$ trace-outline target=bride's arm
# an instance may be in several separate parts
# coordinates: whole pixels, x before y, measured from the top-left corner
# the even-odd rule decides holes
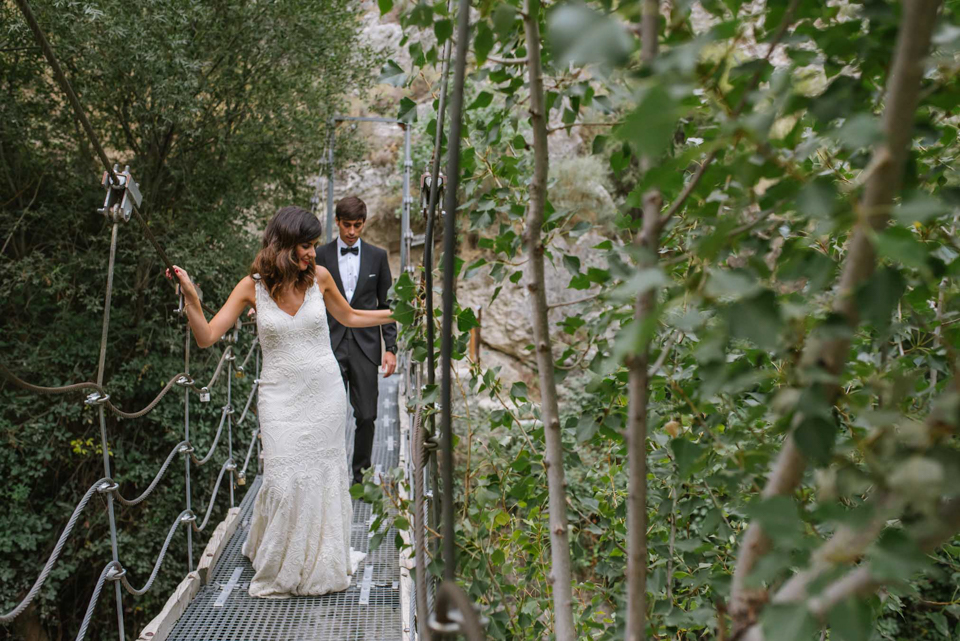
[[[246,306],[255,306],[255,283],[251,277],[247,276],[238,283],[226,302],[208,323],[201,307],[197,291],[188,274],[181,268],[174,266],[185,300],[185,311],[198,346],[204,348],[211,346],[233,327]],[[173,277],[167,269],[167,278]]]
[[[340,292],[328,270],[317,265],[316,272],[318,284],[323,295],[326,308],[337,321],[348,327],[372,327],[389,323],[395,320],[392,316],[390,310],[357,310],[352,308]]]

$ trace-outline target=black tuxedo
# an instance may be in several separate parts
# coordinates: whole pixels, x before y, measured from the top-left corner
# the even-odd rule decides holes
[[[389,349],[396,347],[397,329],[394,323],[377,327],[363,328],[347,328],[328,314],[331,345],[339,363],[345,386],[349,389],[349,396],[356,420],[356,429],[352,467],[354,482],[358,482],[363,470],[371,466],[371,456],[378,401],[378,368],[382,361],[381,334],[384,346]],[[358,280],[350,304],[356,310],[390,309],[387,293],[393,283],[386,252],[382,249],[361,240]],[[317,248],[316,263],[330,272],[341,294],[346,296],[339,268],[340,255],[337,240]]]

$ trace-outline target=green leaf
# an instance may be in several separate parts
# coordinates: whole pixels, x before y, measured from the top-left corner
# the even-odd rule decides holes
[[[417,3],[417,6],[409,13],[409,21],[411,25],[426,28],[431,26],[433,22],[433,8],[423,1]]]
[[[457,316],[457,324],[459,332],[465,332],[477,327],[481,327],[472,308],[466,307]]]
[[[516,8],[509,4],[504,2],[499,4],[493,14],[493,21],[494,29],[501,40],[506,40],[512,33],[516,24],[517,12]]]
[[[528,399],[528,389],[525,383],[521,382],[516,382],[511,386],[510,393],[511,398],[518,400],[525,401]]]
[[[918,222],[925,224],[932,219],[948,212],[949,208],[943,201],[924,192],[920,192],[908,198],[894,210],[894,216],[901,224],[908,226]]]
[[[877,235],[875,241],[878,254],[901,263],[906,266],[921,269],[925,268],[927,253],[924,247],[910,230],[902,227],[893,226],[886,229]]]
[[[378,82],[388,84],[397,87],[402,86],[406,80],[406,75],[396,62],[391,59],[384,64],[381,70]]]
[[[598,424],[590,414],[581,414],[578,419],[576,431],[576,438],[578,443],[583,443],[589,441],[595,435],[599,428]]]
[[[599,63],[618,65],[626,62],[633,50],[634,40],[614,17],[600,14],[581,2],[571,2],[559,6],[548,13],[547,24],[547,39],[557,65],[562,68],[570,63],[579,64]]]
[[[858,306],[862,318],[876,328],[884,331],[891,324],[893,312],[906,289],[906,282],[898,270],[892,267],[881,267],[860,288],[856,294]]]
[[[482,91],[467,108],[467,110],[471,110],[480,108],[484,108],[490,105],[493,99],[493,95],[487,91]]]
[[[864,600],[851,598],[841,602],[828,613],[828,621],[831,631],[831,636],[836,635],[838,641],[869,641],[873,630],[873,618],[869,607]]]
[[[800,213],[812,218],[825,219],[830,219],[837,210],[839,199],[839,194],[833,181],[824,177],[818,177],[803,187],[797,198],[797,207]]]
[[[474,39],[474,50],[476,57],[476,61],[478,66],[483,64],[486,60],[494,45],[494,35],[485,21],[481,21],[477,25],[476,35]]]
[[[844,123],[836,132],[837,139],[849,150],[855,150],[873,145],[883,139],[882,128],[877,118],[867,113],[859,113],[848,119]]]
[[[436,36],[438,45],[442,45],[446,40],[452,36],[453,32],[453,25],[451,20],[447,19],[439,19],[434,24],[434,32]]]
[[[411,99],[407,97],[403,97],[401,100],[397,117],[401,122],[412,123],[417,121],[417,104]]]
[[[797,506],[792,498],[784,496],[775,496],[748,504],[745,509],[748,515],[759,522],[764,531],[773,541],[776,546],[790,548],[802,539],[803,531],[803,524],[798,514]]]
[[[709,269],[709,278],[705,287],[705,293],[712,298],[731,298],[735,299],[752,295],[760,290],[760,286],[755,276],[746,272],[729,270]]]
[[[654,85],[643,92],[637,107],[626,119],[622,126],[617,129],[617,136],[632,143],[642,156],[658,157],[666,151],[673,141],[677,122],[681,114],[678,102],[668,94],[662,86]]]
[[[393,7],[393,0],[378,0],[378,6],[381,16],[389,12]]]
[[[929,559],[920,549],[915,541],[902,530],[888,528],[882,533],[878,542],[868,550],[867,558],[872,576],[880,582],[901,582],[908,581],[913,575],[929,566]]]
[[[673,451],[679,474],[683,478],[689,478],[698,468],[697,464],[708,450],[707,448],[684,437],[671,440],[670,445],[672,451]]]
[[[790,605],[770,605],[763,609],[760,619],[765,641],[811,641],[818,630],[818,625],[810,613],[805,603]]]
[[[829,461],[835,445],[836,437],[838,431],[836,423],[832,418],[825,418],[821,416],[805,416],[793,433],[793,437],[801,452],[818,466],[825,466]]]
[[[726,317],[730,335],[734,337],[749,340],[764,350],[773,350],[777,347],[779,336],[783,327],[783,323],[779,307],[774,293],[768,290],[763,290],[759,294],[733,303],[726,310]]]

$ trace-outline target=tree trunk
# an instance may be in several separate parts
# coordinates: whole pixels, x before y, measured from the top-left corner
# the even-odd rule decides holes
[[[533,132],[534,172],[529,188],[525,238],[529,259],[527,269],[527,286],[532,304],[532,322],[541,396],[541,409],[546,449],[545,457],[549,494],[549,520],[551,547],[551,576],[554,611],[554,629],[556,641],[575,641],[575,629],[573,621],[570,548],[566,514],[566,502],[562,444],[552,348],[549,332],[548,309],[545,291],[544,248],[541,235],[543,222],[549,159],[548,155],[545,105],[541,71],[541,57],[539,25],[540,0],[526,0],[524,21],[528,53],[528,67],[530,94],[530,113]]]
[[[877,262],[869,235],[884,227],[889,220],[889,209],[899,191],[912,137],[914,116],[918,102],[924,62],[939,7],[939,0],[916,0],[902,5],[903,14],[886,94],[883,123],[885,140],[875,149],[859,213],[859,223],[850,240],[833,309],[844,318],[852,330],[860,323],[854,294],[873,274]],[[756,612],[767,600],[765,591],[746,588],[746,580],[761,557],[769,551],[772,543],[755,521],[749,526],[740,549],[732,585],[730,611],[734,619],[734,634],[752,624],[756,617]],[[792,493],[800,483],[807,462],[789,434],[762,493],[763,498]],[[841,372],[847,360],[850,344],[850,338],[838,338],[812,344],[805,357],[806,364],[823,367],[835,376]],[[830,403],[836,399],[840,389],[835,386],[827,392]]]
[[[628,455],[627,548],[627,606],[626,641],[640,641],[646,637],[647,530],[647,472],[646,451],[649,387],[649,342],[645,343],[628,361],[628,420],[626,428]],[[654,189],[644,194],[642,230],[637,240],[641,253],[640,269],[652,268],[656,263],[660,231],[662,224],[660,214],[662,199],[659,190]],[[657,56],[659,8],[656,0],[644,0],[641,26],[643,63],[648,64]],[[648,321],[656,306],[656,290],[651,289],[640,294],[635,302],[633,322],[638,329]],[[640,160],[643,171],[650,170],[652,159],[645,157]]]

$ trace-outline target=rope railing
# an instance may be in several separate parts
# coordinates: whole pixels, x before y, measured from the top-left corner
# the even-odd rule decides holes
[[[28,593],[14,609],[9,612],[0,614],[0,623],[9,623],[26,610],[41,589],[58,559],[65,544],[85,507],[93,496],[104,486],[114,484],[110,478],[101,478],[88,489],[75,508],[47,561]]]
[[[184,452],[184,448],[189,447],[189,442],[185,440],[179,443],[173,448],[168,456],[151,482],[143,493],[133,499],[127,499],[122,496],[119,491],[115,491],[115,496],[120,503],[125,506],[130,507],[137,505],[150,496],[177,455]]]
[[[12,372],[6,364],[0,362],[0,378],[30,393],[60,395],[76,392],[89,392],[83,403],[97,409],[104,469],[103,477],[91,486],[79,501],[42,569],[28,592],[10,612],[0,614],[0,624],[10,623],[26,610],[36,598],[59,559],[81,515],[95,494],[105,496],[110,536],[112,560],[105,565],[96,582],[76,638],[81,641],[86,637],[103,588],[109,580],[115,583],[119,638],[125,638],[123,605],[121,588],[134,595],[143,595],[152,587],[181,523],[190,523],[187,533],[188,572],[192,569],[192,532],[204,531],[211,519],[226,473],[231,475],[229,486],[230,506],[234,505],[234,479],[241,484],[233,458],[232,430],[233,426],[232,383],[236,345],[241,329],[249,323],[238,323],[234,331],[224,337],[225,346],[208,384],[200,387],[190,373],[189,351],[190,329],[186,329],[184,370],[172,377],[149,403],[139,411],[124,411],[112,402],[104,383],[104,375],[110,325],[110,316],[118,232],[121,222],[126,222],[132,213],[137,219],[145,236],[167,267],[172,269],[171,262],[141,215],[139,191],[128,170],[120,173],[110,163],[54,53],[26,0],[17,0],[17,4],[53,71],[54,76],[67,98],[106,171],[104,183],[108,194],[102,212],[112,222],[110,248],[96,382],[86,381],[58,386],[43,386],[27,382]],[[134,499],[123,498],[110,470],[110,452],[105,414],[107,410],[122,419],[135,419],[148,415],[175,386],[184,388],[184,438],[174,446],[145,490]],[[190,454],[185,459],[186,506],[169,529],[149,577],[143,587],[137,588],[131,584],[120,561],[114,500],[125,506],[136,506],[148,498],[158,487],[178,454]],[[195,455],[190,435],[189,399],[192,392],[197,393],[203,403],[209,400],[212,387],[224,378],[226,382],[226,402],[222,409],[216,433],[205,455],[199,458]],[[219,472],[200,524],[191,508],[190,465],[201,466],[212,460],[225,432],[227,439],[227,457]],[[259,375],[258,341],[255,337],[237,371],[241,376],[256,353],[256,370]],[[255,379],[238,424],[243,422],[249,412],[260,383]],[[244,465],[245,473],[258,432],[256,428]],[[213,313],[205,304],[202,309]]]

